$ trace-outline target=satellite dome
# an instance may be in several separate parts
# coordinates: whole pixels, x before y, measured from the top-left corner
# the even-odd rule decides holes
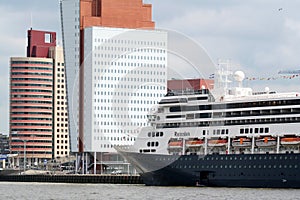
[[[242,82],[244,80],[245,76],[244,72],[240,71],[236,71],[234,74],[234,79],[239,82]]]
[[[265,87],[265,92],[268,93],[269,93],[270,90],[269,87]]]

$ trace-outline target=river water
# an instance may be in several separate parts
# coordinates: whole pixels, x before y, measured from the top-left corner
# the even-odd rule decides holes
[[[300,189],[260,189],[238,188],[221,188],[199,187],[150,187],[142,185],[126,185],[104,184],[76,184],[54,183],[26,183],[4,182],[0,182],[0,199],[7,200],[57,200],[97,200],[101,199],[116,200],[139,199],[148,200],[179,200],[183,199],[188,200],[198,199],[209,200],[286,200],[300,200]]]

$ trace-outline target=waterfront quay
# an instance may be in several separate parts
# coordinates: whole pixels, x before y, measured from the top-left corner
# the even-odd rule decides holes
[[[84,183],[95,184],[99,183],[106,184],[143,184],[143,182],[139,175],[92,175],[70,174],[65,174],[61,175],[53,174],[44,174],[42,175],[0,175],[0,182],[39,182],[60,183],[80,183],[80,184]]]

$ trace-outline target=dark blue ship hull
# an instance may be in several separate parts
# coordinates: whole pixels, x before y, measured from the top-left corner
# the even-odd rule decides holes
[[[199,185],[217,187],[244,187],[267,188],[300,188],[300,154],[254,154],[208,155],[204,156],[192,155],[186,155],[178,157],[167,165],[153,171],[148,170],[141,173],[140,174],[145,184],[153,186],[201,186]],[[131,154],[126,156],[132,157],[127,160],[132,161],[138,169],[143,169],[143,165],[150,165],[156,162],[162,162],[173,159],[171,155],[162,155],[140,154],[136,153],[135,155]]]

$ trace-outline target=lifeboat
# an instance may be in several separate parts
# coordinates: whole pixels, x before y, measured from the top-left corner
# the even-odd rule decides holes
[[[208,141],[208,146],[215,147],[217,147],[226,146],[228,141],[225,139],[212,139]]]
[[[203,146],[204,142],[203,140],[198,139],[195,139],[191,140],[187,140],[186,142],[186,146],[189,147],[198,147]]]
[[[238,139],[234,139],[232,142],[232,146],[235,147],[251,147],[252,144],[251,139],[247,138],[236,138]]]
[[[275,138],[271,137],[262,137],[264,138],[260,138],[255,141],[256,146],[259,147],[269,147],[276,146],[277,142]]]
[[[170,141],[168,144],[168,148],[182,148],[183,144],[182,141]]]
[[[296,145],[300,144],[300,138],[298,137],[288,137],[284,138],[281,138],[280,143],[283,145]]]

